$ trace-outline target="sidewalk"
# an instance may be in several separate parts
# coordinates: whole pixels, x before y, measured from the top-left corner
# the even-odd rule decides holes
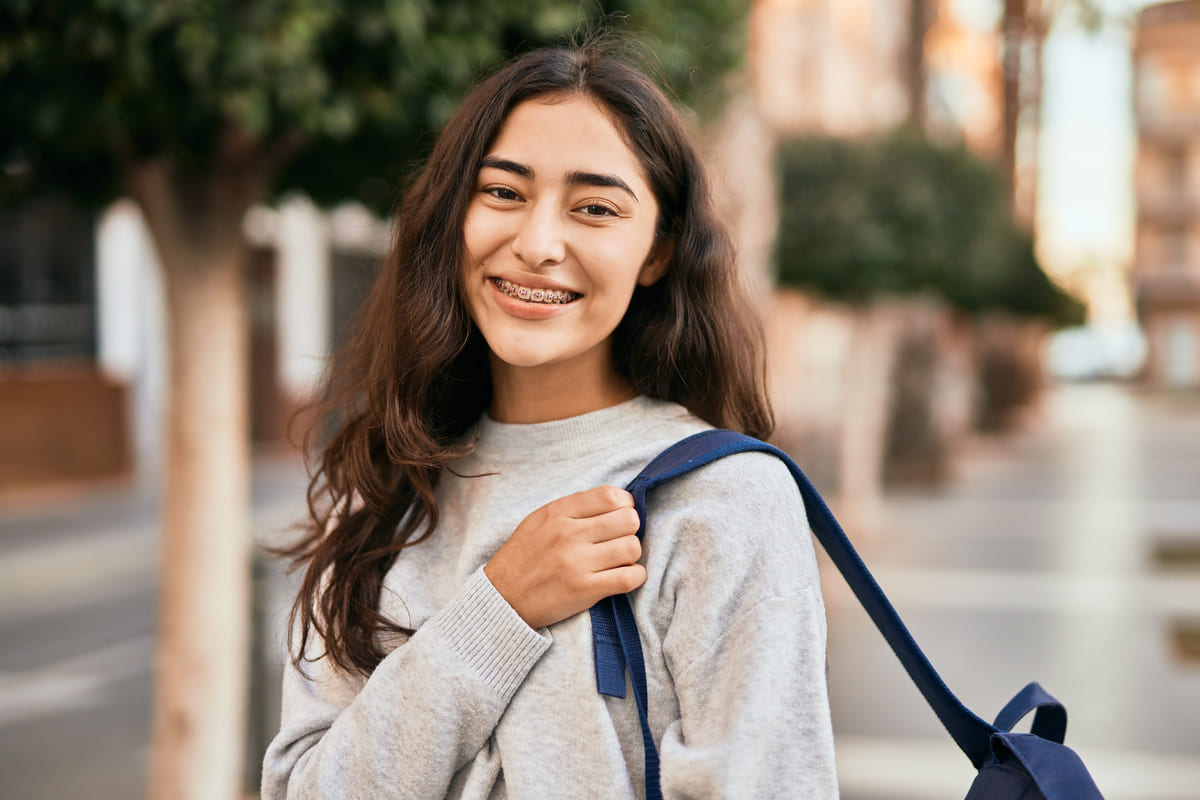
[[[1067,706],[1071,718],[1066,743],[1080,753],[1108,800],[1195,800],[1200,791],[1200,664],[1177,656],[1170,636],[1175,621],[1200,619],[1200,570],[1164,567],[1157,558],[1161,541],[1200,541],[1200,404],[1138,394],[1122,387],[1095,384],[1061,387],[1050,394],[1037,422],[1017,435],[974,441],[963,456],[959,478],[939,491],[893,493],[885,499],[882,530],[860,544],[864,557],[944,679],[968,707],[989,721],[1022,686],[1035,679]],[[843,800],[921,800],[964,795],[973,774],[835,571],[823,572],[829,612],[831,687]]]

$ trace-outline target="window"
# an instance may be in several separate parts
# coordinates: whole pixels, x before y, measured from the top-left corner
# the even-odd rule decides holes
[[[94,238],[92,218],[64,201],[41,201],[16,211],[0,214],[0,363],[68,359],[90,359],[95,357],[96,343],[95,329]]]

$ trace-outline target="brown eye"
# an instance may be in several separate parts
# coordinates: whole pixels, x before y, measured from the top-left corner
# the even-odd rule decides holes
[[[580,208],[585,215],[598,217],[603,216],[617,216],[616,212],[607,206],[599,204],[590,204]]]
[[[486,193],[501,200],[512,201],[519,200],[520,196],[513,190],[507,187],[500,186],[498,187],[489,187],[483,190]]]

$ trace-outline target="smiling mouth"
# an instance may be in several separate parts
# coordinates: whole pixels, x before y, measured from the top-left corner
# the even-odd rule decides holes
[[[582,295],[569,291],[537,289],[523,286],[501,278],[491,278],[492,282],[500,292],[512,298],[531,303],[540,304],[568,304]]]

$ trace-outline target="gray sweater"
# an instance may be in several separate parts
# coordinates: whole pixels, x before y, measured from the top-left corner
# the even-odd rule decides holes
[[[262,798],[279,798],[641,798],[644,794],[643,748],[633,692],[620,699],[597,694],[589,614],[585,612],[541,630],[530,629],[490,584],[481,568],[529,512],[563,495],[606,484],[624,487],[658,451],[708,426],[677,405],[642,398],[568,420],[514,426],[481,419],[476,450],[444,473],[436,490],[442,518],[431,539],[403,551],[386,578],[381,607],[390,617],[417,631],[388,655],[368,679],[331,670],[326,658],[306,666],[307,677],[288,665],[284,675],[282,725],[265,758]],[[799,493],[785,467],[770,455],[751,453],[729,456],[653,491],[643,557],[649,580],[631,597],[645,652],[651,730],[660,749],[664,797],[833,798],[837,796],[831,721],[826,687],[825,620],[814,553]]]

